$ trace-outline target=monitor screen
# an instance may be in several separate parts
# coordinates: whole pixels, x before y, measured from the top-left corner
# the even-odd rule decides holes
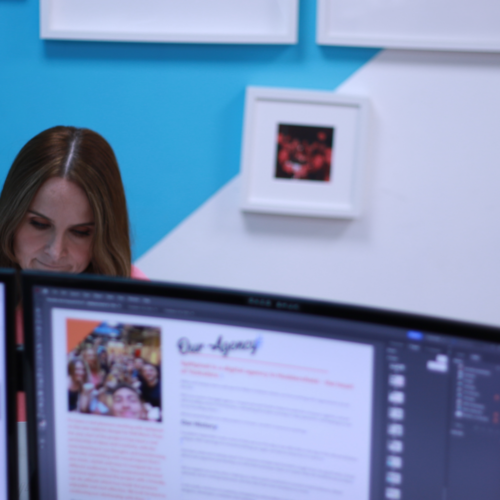
[[[32,275],[25,278],[28,363],[33,375],[29,388],[31,459],[37,481],[31,497],[45,500],[130,499],[319,500],[336,498],[354,500],[395,499],[497,500],[500,496],[500,351],[497,330],[411,316],[260,295],[114,280],[49,278]]]

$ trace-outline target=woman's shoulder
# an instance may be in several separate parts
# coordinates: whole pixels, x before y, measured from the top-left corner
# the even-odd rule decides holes
[[[133,279],[144,280],[148,280],[149,282],[149,279],[140,269],[133,265],[131,265],[131,278]]]

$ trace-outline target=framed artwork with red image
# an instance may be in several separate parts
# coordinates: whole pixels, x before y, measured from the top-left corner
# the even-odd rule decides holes
[[[241,206],[244,211],[254,212],[323,217],[353,218],[360,214],[362,197],[362,182],[365,160],[368,108],[368,100],[361,97],[346,96],[330,92],[248,87],[246,97],[242,160],[243,193]]]

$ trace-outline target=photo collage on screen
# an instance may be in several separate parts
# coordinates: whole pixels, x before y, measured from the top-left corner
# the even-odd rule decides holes
[[[323,127],[283,124],[279,124],[278,129],[275,177],[279,179],[296,179],[329,182],[332,177],[332,167],[334,132],[334,127]]]
[[[79,413],[159,422],[162,418],[161,391],[161,352],[160,329],[155,327],[74,319],[67,319],[68,381],[68,411]]]

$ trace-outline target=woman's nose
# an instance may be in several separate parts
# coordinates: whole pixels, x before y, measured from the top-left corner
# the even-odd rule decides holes
[[[65,252],[65,246],[64,235],[62,234],[55,233],[51,239],[48,243],[46,250],[49,255],[53,261],[57,261],[64,256]]]

